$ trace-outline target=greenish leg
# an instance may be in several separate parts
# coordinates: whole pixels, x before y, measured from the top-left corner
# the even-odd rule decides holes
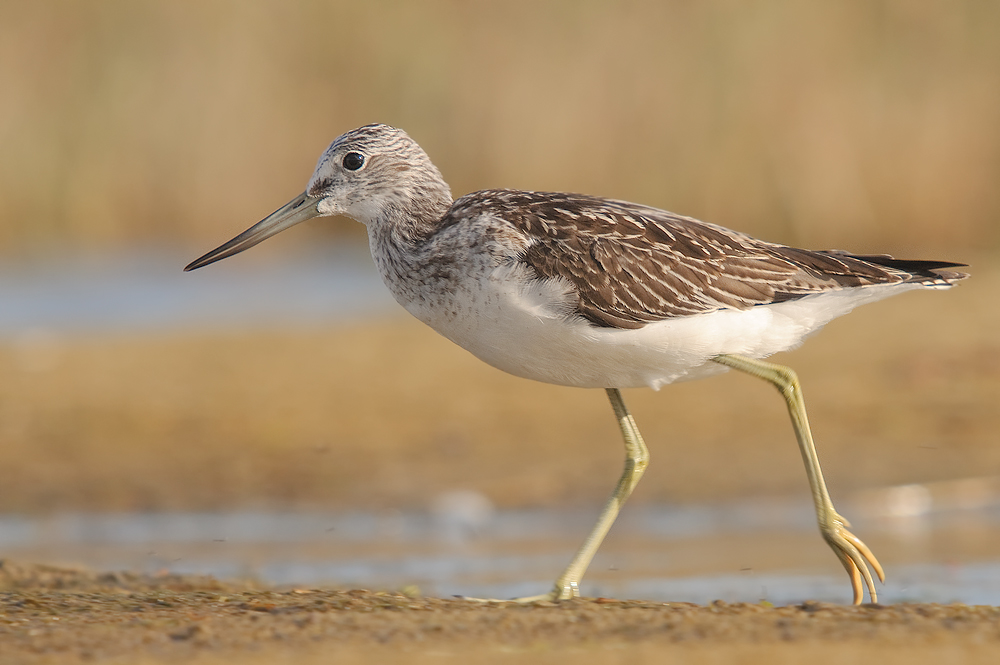
[[[776,387],[785,399],[803,459],[815,507],[821,534],[843,564],[851,580],[855,604],[860,604],[863,598],[862,576],[873,604],[877,602],[877,595],[869,566],[875,571],[881,581],[885,580],[883,569],[869,548],[847,529],[849,522],[837,513],[830,498],[823,476],[809,426],[799,381],[794,371],[787,367],[737,355],[721,355],[712,360],[767,381]]]
[[[649,454],[634,420],[628,411],[618,389],[605,389],[619,423],[626,449],[625,467],[616,487],[600,515],[596,524],[567,568],[556,581],[553,590],[546,594],[516,599],[517,602],[530,602],[540,600],[553,600],[573,598],[579,596],[579,584],[590,563],[617,517],[621,508],[639,481],[648,465]]]

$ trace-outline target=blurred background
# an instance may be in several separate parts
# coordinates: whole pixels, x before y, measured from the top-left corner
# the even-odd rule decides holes
[[[990,1],[866,1],[833,4],[710,2],[204,2],[3,3],[0,42],[2,169],[0,173],[0,243],[5,255],[162,242],[200,250],[301,190],[323,146],[345,130],[377,120],[403,127],[430,153],[458,194],[491,186],[579,191],[645,202],[788,243],[885,251],[998,247],[1000,204],[1000,7]]]
[[[1000,306],[1000,4],[973,0],[782,2],[165,2],[126,1],[90,3],[0,1],[0,460],[0,547],[30,558],[98,561],[98,565],[161,566],[184,557],[149,557],[144,540],[130,560],[67,553],[65,515],[297,514],[427,515],[454,544],[508,510],[563,509],[595,514],[621,468],[618,433],[602,394],[531,384],[488,368],[403,316],[382,289],[366,251],[363,227],[349,220],[316,220],[223,264],[185,276],[180,267],[255,222],[302,190],[322,149],[340,133],[373,121],[401,126],[426,149],[457,195],[492,187],[574,191],[642,202],[786,244],[968,262],[975,277],[950,293],[907,295],[839,321],[787,360],[801,372],[831,487],[872,519],[936,515],[938,510],[996,510],[1000,465]],[[741,505],[751,497],[788,497],[811,521],[809,499],[787,417],[773,390],[743,376],[628,395],[651,446],[654,462],[634,501],[639,506]],[[998,559],[993,525],[967,535],[898,541],[874,525],[864,539],[915,562]],[[823,573],[843,574],[811,531],[806,541]],[[719,563],[723,570],[764,570],[776,563],[772,551],[753,561]],[[223,542],[212,521],[191,542]],[[559,544],[571,551],[586,525]],[[236,572],[262,574],[250,563]]]

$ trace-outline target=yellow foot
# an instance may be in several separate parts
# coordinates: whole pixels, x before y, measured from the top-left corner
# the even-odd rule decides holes
[[[831,518],[820,523],[821,534],[838,557],[845,568],[850,578],[854,596],[854,604],[861,604],[866,586],[872,603],[878,603],[877,594],[869,567],[874,570],[880,581],[884,583],[885,579],[884,571],[873,553],[860,539],[848,530],[849,522],[837,513],[833,513]]]

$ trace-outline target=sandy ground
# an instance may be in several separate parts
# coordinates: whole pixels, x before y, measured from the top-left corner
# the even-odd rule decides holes
[[[120,574],[97,574],[9,564],[0,568],[0,657],[4,663],[85,662],[369,662],[374,658],[390,662],[769,662],[833,662],[848,658],[891,663],[988,662],[1000,655],[1000,608],[983,606],[911,604],[852,607],[813,603],[778,608],[761,605],[715,603],[706,606],[598,598],[524,605],[413,597],[397,593],[298,589],[277,591],[176,576],[149,578]]]
[[[406,318],[319,330],[63,338],[31,334],[0,345],[0,512],[38,514],[63,511],[204,510],[253,507],[363,509],[428,506],[440,492],[465,488],[483,493],[499,507],[598,505],[618,476],[623,451],[603,393],[534,384],[495,371]],[[525,607],[333,590],[272,590],[206,580],[57,571],[5,562],[0,600],[0,662],[151,661],[218,662],[283,662],[401,660],[412,662],[505,662],[530,658],[542,662],[829,662],[863,658],[888,662],[995,662],[1000,652],[1000,615],[996,609],[953,606],[832,607],[696,606],[593,600]],[[993,265],[973,266],[974,279],[951,292],[909,294],[862,310],[834,323],[801,350],[781,357],[801,375],[820,454],[834,497],[865,488],[998,474],[1000,470],[1000,306],[1000,271]],[[729,375],[659,391],[628,391],[625,396],[651,448],[652,464],[634,502],[697,502],[766,495],[809,496],[783,403],[769,386],[743,376]]]

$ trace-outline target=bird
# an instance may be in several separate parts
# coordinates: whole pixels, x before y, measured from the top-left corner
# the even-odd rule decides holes
[[[482,190],[453,199],[449,185],[423,149],[405,131],[385,124],[368,124],[340,135],[322,153],[304,192],[245,231],[184,267],[187,272],[235,255],[292,226],[316,217],[345,216],[365,224],[375,266],[395,300],[420,321],[492,366],[516,376],[557,385],[605,389],[626,448],[624,471],[589,535],[550,591],[514,601],[562,600],[579,596],[581,578],[648,464],[649,451],[619,390],[640,387],[658,388],[671,383],[702,378],[733,369],[762,379],[776,387],[785,401],[804,462],[820,533],[847,571],[856,605],[862,602],[866,588],[872,603],[878,603],[872,571],[885,582],[883,567],[834,506],[825,482],[807,418],[800,382],[792,369],[764,359],[799,346],[804,338],[855,307],[914,289],[945,289],[968,276],[957,262],[896,259],[888,255],[859,255],[839,250],[812,251],[764,241],[726,228],[640,204],[579,194],[498,189]]]

